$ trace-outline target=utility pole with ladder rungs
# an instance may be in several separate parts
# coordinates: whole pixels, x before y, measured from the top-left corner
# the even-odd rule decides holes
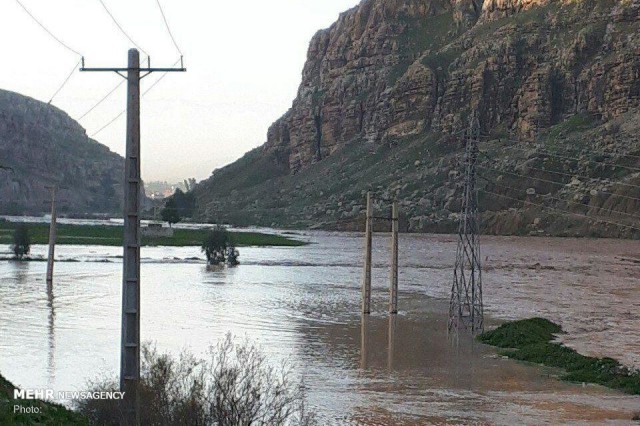
[[[130,49],[128,53],[128,68],[85,68],[83,58],[81,71],[108,72],[115,72],[127,79],[127,115],[124,194],[124,224],[122,306],[120,389],[125,393],[122,403],[123,425],[140,425],[139,392],[140,370],[140,255],[141,237],[140,224],[141,200],[140,121],[140,80],[153,72],[185,72],[186,68],[151,68],[149,58],[147,68],[141,68],[138,49]]]

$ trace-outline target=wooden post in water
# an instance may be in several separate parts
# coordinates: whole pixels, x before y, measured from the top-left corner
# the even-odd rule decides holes
[[[390,298],[389,311],[392,315],[397,313],[398,297],[398,226],[398,205],[397,201],[394,201],[392,206],[391,229],[391,260],[390,283]]]
[[[372,231],[373,209],[371,192],[367,192],[366,222],[365,223],[365,251],[364,272],[362,286],[362,314],[370,314],[371,298],[371,273],[372,251]]]

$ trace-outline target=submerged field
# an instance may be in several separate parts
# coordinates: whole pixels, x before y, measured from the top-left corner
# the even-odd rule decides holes
[[[142,253],[141,340],[155,342],[158,349],[178,356],[185,347],[200,357],[229,333],[256,342],[274,365],[289,359],[307,387],[310,407],[318,415],[320,424],[602,424],[629,424],[640,406],[640,396],[558,379],[563,373],[554,368],[519,362],[497,355],[494,348],[463,338],[456,349],[446,337],[448,302],[456,245],[455,236],[400,234],[399,315],[389,317],[389,236],[376,233],[373,243],[372,314],[361,321],[362,235],[356,234],[308,232],[301,237],[313,243],[294,249],[286,247],[246,247],[241,250],[241,265],[233,268],[207,268],[197,247],[144,247]],[[607,240],[485,237],[483,241],[483,288],[488,328],[502,321],[536,316],[548,318],[567,332],[558,336],[563,345],[589,357],[618,359],[624,366],[640,365],[640,319],[635,308],[640,305],[640,271],[636,263],[640,242]],[[47,291],[45,262],[0,262],[0,373],[22,389],[86,390],[86,381],[119,369],[122,271],[120,247],[64,245],[55,250],[58,258],[52,290]],[[47,245],[33,245],[32,256],[46,257]]]
[[[58,224],[56,243],[68,245],[91,245],[122,246],[123,230],[122,226],[96,225],[84,225]],[[200,246],[208,231],[204,229],[174,229],[173,237],[153,237],[143,236],[142,244],[146,246]],[[234,242],[238,247],[249,246],[300,246],[306,243],[301,241],[279,235],[251,232],[236,231],[231,233]],[[32,244],[47,244],[49,237],[49,225],[45,223],[28,223],[27,225]],[[13,240],[13,232],[18,223],[5,221],[0,221],[0,244],[11,244]]]

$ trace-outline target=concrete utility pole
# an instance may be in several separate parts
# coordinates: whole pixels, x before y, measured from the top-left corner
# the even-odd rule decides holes
[[[370,314],[371,300],[371,274],[372,252],[372,234],[373,208],[371,192],[367,192],[366,222],[365,223],[365,256],[364,273],[362,287],[362,314]]]
[[[390,284],[390,299],[389,312],[392,314],[397,314],[398,308],[398,238],[398,204],[395,200],[392,205],[391,230],[391,261]]]
[[[140,425],[139,392],[140,370],[140,248],[141,242],[140,219],[141,208],[140,113],[140,79],[153,72],[185,72],[186,68],[150,68],[141,68],[138,49],[130,49],[128,53],[128,68],[85,68],[83,58],[81,71],[106,71],[115,72],[127,79],[127,116],[124,193],[124,227],[122,305],[121,350],[120,389],[124,392],[122,425]],[[141,76],[141,72],[147,73]]]
[[[52,285],[53,281],[54,258],[56,238],[56,228],[57,224],[56,222],[57,218],[56,213],[56,193],[57,189],[56,186],[47,186],[46,188],[50,189],[51,193],[51,216],[49,234],[49,245],[47,267],[46,278],[47,288],[50,289]]]
[[[137,50],[131,49],[128,56],[127,85],[127,114],[125,168],[124,214],[124,235],[122,307],[121,350],[121,365],[120,384],[121,390],[125,392],[125,412],[128,424],[139,424],[139,403],[138,388],[140,376],[140,249],[141,242],[140,215],[140,85],[139,54]]]

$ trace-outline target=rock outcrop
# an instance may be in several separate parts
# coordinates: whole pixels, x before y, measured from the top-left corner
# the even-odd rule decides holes
[[[281,186],[298,174],[309,174],[321,162],[336,162],[341,150],[357,148],[373,162],[384,162],[417,144],[425,152],[440,153],[432,157],[407,158],[407,163],[421,162],[414,183],[398,178],[419,192],[394,194],[407,198],[412,229],[431,229],[432,215],[438,213],[443,217],[456,213],[455,188],[428,193],[443,173],[452,172],[450,185],[454,186],[455,171],[445,165],[453,160],[447,156],[461,151],[460,134],[466,129],[469,115],[474,111],[479,115],[482,135],[523,147],[554,137],[555,149],[574,142],[571,131],[597,132],[601,125],[636,119],[640,100],[640,1],[630,0],[363,0],[360,5],[342,14],[332,27],[318,32],[311,41],[299,91],[289,111],[269,128],[266,144],[234,166],[234,170],[253,164],[256,158],[278,165],[275,177]],[[221,198],[242,209],[244,197],[253,190],[233,184],[237,194],[230,198],[218,191],[228,187],[223,169],[197,188],[202,216],[226,217],[220,207]],[[303,224],[329,222],[345,213],[327,201],[311,214],[288,211]],[[375,189],[371,173],[357,181],[358,170],[345,170],[350,186]],[[618,155],[635,151],[635,139],[615,142]],[[511,165],[516,157],[512,151],[504,150],[497,155]],[[580,167],[572,162],[561,173],[577,174]],[[324,196],[344,197],[334,189],[326,190]],[[339,182],[343,176],[327,175],[325,179]],[[398,180],[390,177],[384,181],[393,187]],[[268,213],[250,213],[254,217],[270,217]],[[588,154],[594,150],[582,145],[578,147]],[[419,209],[417,201],[430,200]],[[518,204],[500,203],[505,209]],[[309,206],[317,205],[312,196],[308,201]],[[565,128],[565,133],[554,132],[555,128]],[[266,192],[269,184],[258,182]],[[570,127],[577,122],[590,125]]]
[[[124,166],[124,158],[88,137],[85,130],[65,113],[53,106],[16,93],[0,90],[0,166],[0,214],[29,214],[45,212],[49,209],[48,201],[50,196],[47,186],[58,185],[59,212],[68,214],[109,213],[120,212]]]

